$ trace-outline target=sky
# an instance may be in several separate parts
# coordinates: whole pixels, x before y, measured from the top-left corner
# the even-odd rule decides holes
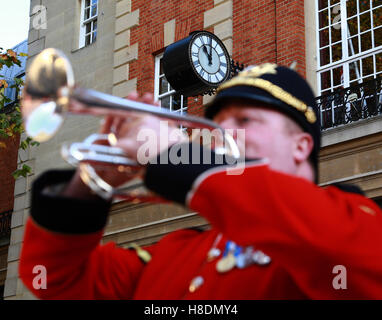
[[[0,46],[4,49],[8,49],[13,47],[28,38],[29,22],[29,16],[30,0],[14,0],[8,1],[4,0],[0,0]]]

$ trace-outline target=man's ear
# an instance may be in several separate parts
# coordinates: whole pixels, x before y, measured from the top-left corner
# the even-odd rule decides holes
[[[314,143],[313,139],[311,135],[305,132],[299,132],[301,133],[296,133],[294,136],[294,144],[293,155],[294,161],[298,164],[299,164],[307,160],[308,160],[314,145]]]

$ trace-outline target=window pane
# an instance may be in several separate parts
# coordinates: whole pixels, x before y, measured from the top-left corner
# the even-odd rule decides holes
[[[320,50],[320,66],[323,66],[330,63],[329,58],[330,60],[329,53],[329,47],[325,48]]]
[[[319,32],[320,36],[320,47],[323,47],[329,45],[329,28],[327,28]]]
[[[349,56],[351,56],[355,54],[359,53],[358,38],[358,36],[348,39],[348,50]]]
[[[376,27],[381,26],[382,24],[382,7],[381,7],[372,11],[373,17],[373,26]]]
[[[382,0],[372,0],[372,6],[374,7],[378,7],[376,6],[382,5]]]
[[[163,64],[162,59],[160,59],[160,63],[159,70],[160,68],[159,72],[159,76],[160,75],[164,74],[163,68]]]
[[[95,32],[93,32],[92,42],[95,42],[96,40],[97,34],[96,30]]]
[[[379,29],[374,30],[374,39],[375,47],[381,46],[382,44],[382,28],[377,28]]]
[[[166,96],[168,97],[165,97],[160,100],[161,102],[161,107],[170,109],[170,96]]]
[[[356,80],[360,78],[360,62],[358,61],[356,61],[349,64],[350,76],[350,80]]]
[[[358,24],[357,17],[353,17],[355,18],[349,19],[347,20],[348,24],[348,30],[350,34],[350,36],[353,36],[358,34]]]
[[[169,91],[168,88],[168,82],[166,78],[165,77],[161,77],[163,78],[160,78],[160,83],[159,94],[163,94]]]
[[[341,23],[341,12],[340,10],[341,8],[340,4],[338,4],[334,6],[330,9],[331,11],[331,24]]]
[[[90,35],[87,35],[85,38],[85,45],[89,45],[91,43],[90,40]]]
[[[328,0],[318,0],[319,8],[319,10],[326,8],[328,5]]]
[[[372,75],[368,76],[363,78],[363,82],[364,82],[374,79],[374,76]]]
[[[333,5],[340,2],[340,0],[330,0],[330,5]]]
[[[371,27],[370,11],[360,15],[360,32],[366,31],[370,29]]]
[[[94,20],[93,23],[93,31],[96,31],[97,29],[97,20]]]
[[[92,4],[97,4],[98,0],[92,0]]]
[[[373,58],[373,56],[372,56],[362,59],[362,76],[364,77],[374,73]]]
[[[368,0],[359,0],[359,6],[360,12],[363,12],[370,9],[370,1]]]
[[[85,3],[85,7],[89,7],[90,5],[90,0],[86,0]]]
[[[349,0],[346,2],[347,8],[347,17],[351,17],[357,14],[357,0]]]
[[[381,72],[382,70],[382,53],[378,53],[377,55],[376,53],[376,72]]]
[[[342,66],[339,67],[332,70],[333,72],[333,86],[338,86],[343,84],[343,71]]]
[[[176,93],[173,97],[172,105],[172,109],[173,111],[181,109],[182,106],[181,101],[181,95],[177,94]]]
[[[342,59],[342,43],[339,43],[332,46],[332,62],[334,62],[338,61]]]
[[[341,41],[341,24],[336,24],[331,27],[331,43],[335,43],[336,42]]]
[[[322,28],[328,26],[328,10],[325,10],[319,13],[319,28]]]
[[[368,50],[372,48],[371,36],[371,32],[367,32],[361,35],[361,50],[362,52]]]
[[[321,90],[324,90],[331,87],[331,82],[330,71],[326,71],[326,72],[321,73]]]
[[[86,26],[86,34],[91,32],[91,23],[87,23]]]
[[[90,15],[90,9],[86,9],[85,12],[84,20],[85,20],[89,19]]]
[[[94,5],[90,8],[92,9],[91,14],[92,17],[96,16],[97,11],[97,7],[98,6]]]

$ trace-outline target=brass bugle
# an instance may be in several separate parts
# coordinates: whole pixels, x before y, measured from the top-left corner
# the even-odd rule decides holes
[[[119,97],[89,89],[81,88],[75,85],[74,74],[69,59],[58,49],[50,48],[44,50],[34,58],[29,68],[25,85],[25,91],[33,100],[43,103],[32,103],[33,107],[27,106],[23,111],[26,133],[35,140],[41,142],[48,140],[54,135],[62,124],[66,113],[96,115],[101,116],[110,115],[128,117],[131,112],[147,113],[165,119],[174,120],[180,125],[192,128],[217,129],[221,131],[227,150],[221,152],[226,152],[236,158],[241,157],[237,146],[232,137],[225,133],[223,129],[213,121],[200,117],[176,113],[160,107]],[[93,164],[99,163],[117,166],[126,166],[139,167],[138,163],[125,155],[122,149],[109,146],[93,144],[99,139],[108,140],[108,136],[93,135],[81,143],[76,143],[62,148],[62,155],[68,162],[75,166],[81,165],[83,173],[81,177],[94,191],[111,196],[116,194],[114,188],[98,176]],[[72,99],[81,103],[71,103]]]

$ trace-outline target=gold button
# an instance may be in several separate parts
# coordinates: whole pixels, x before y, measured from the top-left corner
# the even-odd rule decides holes
[[[359,208],[366,213],[367,213],[374,216],[376,215],[376,212],[372,209],[367,206],[363,205],[360,205]]]

